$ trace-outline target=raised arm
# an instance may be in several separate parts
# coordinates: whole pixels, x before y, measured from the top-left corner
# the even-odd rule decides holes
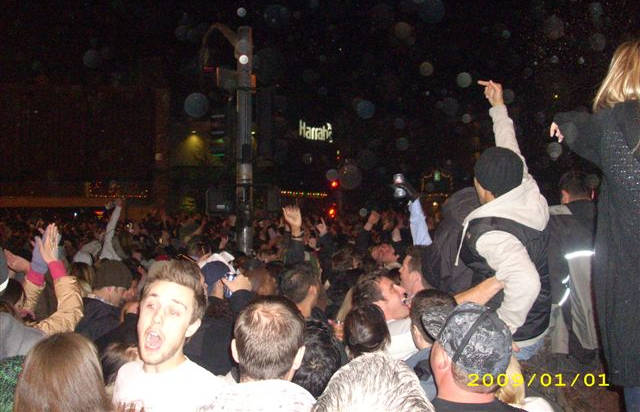
[[[407,195],[410,200],[409,206],[410,218],[409,220],[410,224],[410,230],[412,237],[413,245],[429,246],[432,242],[420,200],[419,194],[411,184],[407,181],[403,181],[402,183],[394,183],[392,186],[400,188],[406,191]]]
[[[477,83],[484,87],[484,94],[491,105],[490,114],[492,118],[496,146],[506,148],[513,151],[518,154],[521,155],[518,143],[516,138],[512,119],[508,118],[507,110],[504,102],[502,84],[491,81],[486,81],[481,80]]]
[[[575,153],[599,166],[601,163],[600,155],[598,149],[602,132],[598,120],[598,116],[583,112],[574,111],[556,114],[550,128],[550,136],[558,138],[558,142],[565,142]]]
[[[283,215],[286,223],[289,227],[291,231],[291,237],[286,250],[284,259],[285,263],[289,265],[302,262],[304,261],[304,234],[302,228],[302,216],[299,207],[293,205],[283,207]]]
[[[58,258],[58,245],[60,238],[57,227],[53,224],[49,224],[42,239],[36,239],[36,246],[40,251],[43,259],[46,263],[53,279],[55,292],[58,303],[57,310],[52,315],[45,319],[34,324],[35,328],[39,329],[48,334],[67,332],[72,332],[83,315],[83,304],[79,286],[77,280],[73,277],[67,275],[64,265]]]
[[[100,258],[103,258],[117,260],[121,260],[115,251],[113,247],[113,239],[118,221],[120,217],[123,203],[122,199],[116,199],[115,206],[108,223],[106,229],[103,242],[103,246],[100,254]]]

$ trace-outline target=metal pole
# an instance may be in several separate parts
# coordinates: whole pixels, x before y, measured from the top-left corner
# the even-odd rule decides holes
[[[252,223],[253,203],[253,181],[251,135],[252,115],[251,92],[251,76],[253,56],[252,51],[252,32],[250,26],[240,26],[238,30],[237,41],[235,47],[235,56],[237,60],[237,70],[238,82],[236,103],[237,119],[236,164],[236,178],[237,244],[238,248],[247,255],[251,254],[253,243]]]

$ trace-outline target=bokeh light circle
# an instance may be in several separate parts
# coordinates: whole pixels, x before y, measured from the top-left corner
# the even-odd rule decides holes
[[[194,92],[187,96],[184,103],[184,109],[186,113],[190,116],[194,118],[200,118],[206,114],[209,110],[209,101],[207,97],[203,94],[198,92]]]
[[[429,62],[426,61],[421,63],[419,68],[420,72],[421,75],[427,77],[432,75],[434,71],[434,66]]]
[[[367,100],[359,100],[356,105],[356,111],[359,117],[363,119],[368,119],[372,118],[375,113],[375,105],[371,101]]]
[[[557,142],[552,142],[547,145],[547,146],[546,150],[550,158],[555,161],[556,160],[561,156],[563,149],[561,144]]]
[[[362,178],[362,174],[359,168],[352,164],[348,164],[339,169],[339,178],[341,183],[341,187],[346,190],[351,190],[357,188],[361,184]]]
[[[102,60],[100,53],[94,49],[90,49],[85,52],[82,59],[84,65],[89,68],[94,69],[98,68],[101,64]]]
[[[472,77],[469,73],[465,72],[460,72],[457,76],[456,80],[457,84],[460,88],[465,88],[469,87],[472,83]]]
[[[515,92],[511,89],[505,89],[503,93],[504,103],[507,104],[511,104],[515,99]]]
[[[339,178],[339,174],[337,169],[330,169],[326,172],[325,176],[328,181],[333,181]]]

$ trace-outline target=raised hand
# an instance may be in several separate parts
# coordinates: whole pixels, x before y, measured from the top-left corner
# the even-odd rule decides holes
[[[299,236],[301,231],[302,222],[302,218],[300,210],[298,206],[293,205],[283,207],[283,215],[286,223],[290,226],[292,235],[295,236]]]
[[[388,214],[387,214],[382,218],[383,224],[383,231],[387,231],[392,230],[394,226],[393,223],[393,216],[391,216]]]
[[[41,254],[44,261],[48,264],[53,261],[58,260],[58,245],[60,238],[57,227],[54,223],[48,225],[46,230],[42,239],[36,237],[36,246],[39,250]]]
[[[14,254],[8,250],[4,249],[4,253],[7,261],[7,265],[12,271],[16,272],[20,272],[27,273],[30,267],[30,262],[20,256]]]
[[[484,86],[484,94],[487,99],[493,107],[501,105],[504,105],[502,85],[491,80],[488,81],[480,80],[478,82],[479,85]]]
[[[562,142],[564,139],[564,137],[560,130],[558,125],[554,122],[553,122],[550,127],[550,137],[557,137],[558,142]]]
[[[367,223],[372,225],[373,226],[377,224],[380,220],[381,216],[376,210],[372,210],[368,218],[368,219]]]
[[[320,220],[315,226],[318,232],[318,236],[321,237],[327,234],[328,230],[327,226],[323,218],[320,218]]]
[[[371,231],[374,226],[380,221],[381,216],[376,210],[372,210],[369,215],[368,219],[365,225],[364,226],[364,230],[369,231]]]
[[[48,271],[47,262],[43,259],[41,246],[42,244],[42,239],[40,236],[36,236],[33,242],[31,242],[33,248],[32,252],[32,256],[31,260],[30,267],[33,271],[37,273],[43,274]],[[42,233],[46,233],[40,229],[38,230]]]
[[[225,277],[221,278],[222,283],[232,292],[236,293],[235,292],[239,290],[251,290],[252,286],[249,278],[241,273],[238,273],[233,280],[229,280]]]

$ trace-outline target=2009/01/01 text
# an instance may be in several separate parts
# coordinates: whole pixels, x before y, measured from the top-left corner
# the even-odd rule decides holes
[[[469,374],[467,386],[479,387],[480,386],[490,387],[495,385],[502,387],[509,385],[517,386],[526,385],[530,387],[538,380],[541,386],[546,387],[552,386],[561,387],[573,387],[577,385],[583,385],[587,387],[595,387],[593,386],[605,387],[609,386],[605,373],[597,374],[590,373],[582,374],[578,373],[572,376],[568,376],[561,373],[555,374],[545,373],[541,374],[533,373],[530,377],[526,378],[521,374],[516,374],[510,375],[504,374],[500,374],[496,376],[489,374],[480,375],[478,374]]]

